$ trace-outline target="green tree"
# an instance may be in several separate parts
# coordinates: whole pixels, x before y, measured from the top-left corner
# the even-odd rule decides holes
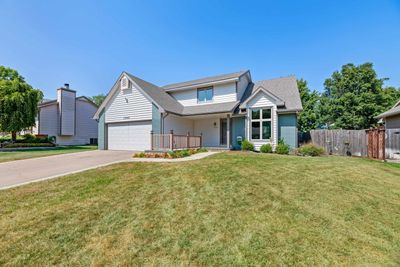
[[[22,130],[35,125],[35,118],[38,112],[38,102],[42,99],[43,95],[40,90],[34,89],[30,85],[26,83],[24,78],[15,70],[1,66],[0,67],[0,131],[12,133],[12,140],[16,141],[16,133]]]
[[[103,94],[98,94],[100,95],[92,96],[91,99],[97,106],[100,106],[105,99],[107,97]]]
[[[302,79],[296,81],[297,82],[303,107],[303,111],[299,114],[298,119],[299,132],[307,132],[318,127],[320,123],[319,118],[318,108],[320,96],[318,92],[312,91],[308,88],[307,81]]]
[[[364,129],[376,125],[377,121],[374,117],[388,109],[394,104],[400,91],[392,87],[383,89],[383,85],[386,78],[382,79],[378,78],[372,63],[366,63],[357,66],[353,64],[345,64],[340,71],[335,71],[330,78],[325,80],[325,90],[321,99],[320,112],[322,121],[332,128],[357,129]]]

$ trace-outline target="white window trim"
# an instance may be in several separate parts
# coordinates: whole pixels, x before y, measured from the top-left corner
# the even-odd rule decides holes
[[[273,107],[258,107],[256,108],[250,108],[249,111],[249,122],[250,120],[249,127],[249,135],[251,141],[260,142],[271,142],[273,134],[273,119],[272,121],[273,115]],[[263,121],[267,121],[271,122],[270,133],[270,138],[268,139],[262,139],[262,122],[265,122]],[[260,139],[253,139],[252,134],[252,122],[260,122]],[[262,116],[262,110],[266,110],[269,109],[271,114],[270,118],[268,118],[264,119]],[[260,110],[260,118],[258,119],[253,119],[252,116],[252,111],[255,110]]]
[[[199,104],[210,103],[214,102],[214,87],[212,86],[207,87],[197,88],[196,92],[197,102]],[[199,91],[202,90],[207,90],[210,89],[212,90],[212,98],[211,100],[207,100],[201,101],[199,99]]]

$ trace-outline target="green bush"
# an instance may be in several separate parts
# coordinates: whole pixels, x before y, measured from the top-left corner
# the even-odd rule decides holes
[[[279,139],[278,141],[278,145],[276,147],[275,152],[278,154],[289,154],[289,145],[286,144],[283,139]]]
[[[141,153],[135,153],[133,157],[139,158],[143,158],[147,155],[143,152],[139,152]]]
[[[325,153],[324,148],[321,147],[314,144],[306,144],[297,149],[296,154],[302,156],[312,156],[310,157],[320,156],[324,154]]]
[[[241,149],[244,151],[254,151],[254,145],[252,143],[247,140],[243,140],[241,145]]]
[[[12,143],[4,145],[3,144],[3,148],[19,148],[36,147],[54,147],[55,145],[51,143]]]
[[[208,150],[204,148],[201,148],[197,149],[189,149],[179,150],[167,152],[142,152],[134,154],[133,157],[140,158],[170,158],[172,159],[177,158],[181,158],[189,156],[194,154],[203,152],[207,152]]]
[[[265,144],[261,146],[260,151],[262,153],[272,153],[272,146],[269,144]]]

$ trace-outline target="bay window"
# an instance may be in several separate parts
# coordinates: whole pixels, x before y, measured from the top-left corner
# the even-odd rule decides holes
[[[262,108],[258,109],[252,109],[251,112],[251,139],[254,140],[269,140],[271,139],[272,129],[271,120],[272,122],[271,115],[271,108]]]

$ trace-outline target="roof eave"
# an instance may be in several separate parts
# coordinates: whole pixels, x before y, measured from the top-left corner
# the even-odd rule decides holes
[[[234,82],[238,81],[240,77],[236,77],[234,78],[225,79],[211,82],[210,82],[194,84],[186,86],[177,87],[169,88],[165,88],[163,89],[167,92],[173,92],[177,91],[194,89],[196,88],[210,86]]]

